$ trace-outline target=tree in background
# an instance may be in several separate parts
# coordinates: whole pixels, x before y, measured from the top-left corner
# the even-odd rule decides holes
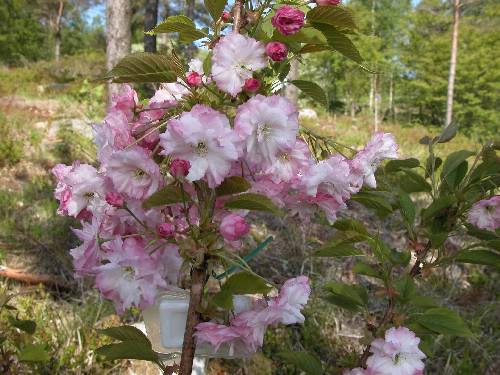
[[[158,0],[146,0],[145,12],[144,23],[144,30],[145,32],[149,31],[155,27],[158,22]],[[157,48],[156,43],[156,35],[150,35],[144,34],[144,52],[156,52]]]
[[[446,117],[444,127],[451,123],[452,119],[453,107],[453,94],[455,81],[458,46],[459,24],[460,16],[461,0],[453,0],[453,22],[452,35],[451,52],[449,73],[448,84],[447,96]]]
[[[106,0],[106,27],[107,42],[106,55],[107,67],[110,71],[118,62],[122,58],[130,52],[131,44],[131,30],[130,26],[131,22],[131,4],[130,0]],[[109,99],[118,90],[119,86],[115,84],[108,84],[108,93]]]

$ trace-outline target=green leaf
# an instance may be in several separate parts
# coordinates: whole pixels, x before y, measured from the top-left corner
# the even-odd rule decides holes
[[[50,356],[45,349],[45,344],[28,344],[23,348],[21,349],[18,357],[20,361],[27,362],[46,362],[50,360]]]
[[[336,243],[328,243],[320,247],[314,254],[314,256],[323,257],[338,257],[359,256],[364,256],[364,253],[360,250],[352,245],[351,243],[344,242]]]
[[[243,193],[245,194],[237,195],[232,197],[225,203],[225,207],[231,209],[245,209],[259,211],[267,211],[279,216],[282,216],[284,213],[273,203],[271,199],[263,195],[252,193]]]
[[[472,225],[468,224],[466,224],[467,230],[467,234],[471,236],[475,237],[479,239],[488,241],[495,240],[500,240],[499,236],[497,236],[494,232],[486,230],[480,229]]]
[[[388,196],[386,192],[372,191],[361,191],[351,197],[351,201],[352,200],[356,201],[369,208],[376,210],[382,216],[393,212],[393,209],[391,205],[388,200]]]
[[[357,262],[356,262],[352,269],[352,270],[355,274],[378,278],[383,279],[382,275],[373,267],[372,266],[360,261],[359,261]]]
[[[414,320],[426,328],[438,333],[456,336],[467,337],[472,336],[472,333],[461,317],[455,312],[446,308],[432,308],[427,310],[422,314],[414,316]]]
[[[357,311],[363,306],[367,303],[368,297],[366,291],[362,286],[358,285],[350,285],[342,283],[334,282],[330,282],[325,285],[326,296],[322,297],[327,301],[342,308],[353,311]]]
[[[411,304],[419,308],[426,309],[431,308],[438,307],[438,304],[430,297],[423,295],[415,295],[411,300]]]
[[[159,359],[158,354],[151,349],[151,347],[145,346],[142,341],[125,341],[118,343],[105,345],[95,350],[96,354],[104,356],[107,360],[124,359],[131,359],[144,360],[153,362],[157,362]]]
[[[442,159],[439,157],[435,157],[433,158],[429,157],[426,162],[426,172],[425,174],[426,178],[430,177],[433,171],[437,171],[438,169],[442,164]]]
[[[500,268],[500,254],[489,250],[478,249],[480,250],[471,250],[459,251],[456,256],[455,260],[462,263],[467,263],[487,265],[492,266],[496,268]]]
[[[135,327],[127,325],[123,325],[125,326],[120,326],[103,329],[97,329],[97,332],[120,341],[136,341],[141,343],[151,348],[151,344],[149,340],[145,334],[141,331]]]
[[[311,23],[317,23],[328,24],[337,27],[342,28],[353,29],[357,29],[357,27],[354,16],[353,12],[348,8],[341,6],[318,6],[310,10],[307,14],[307,20]]]
[[[15,327],[31,335],[32,334],[36,331],[36,326],[37,326],[35,322],[31,320],[24,320],[18,319],[12,315],[8,315],[8,319],[10,324]]]
[[[204,4],[207,9],[212,17],[214,21],[218,21],[221,16],[227,2],[227,0],[204,0]]]
[[[135,53],[127,56],[120,60],[116,66],[103,77],[103,79],[110,79],[116,83],[142,83],[153,82],[157,83],[162,82],[175,82],[177,79],[177,75],[172,71],[171,64],[167,56],[151,53]]]
[[[399,195],[399,205],[401,214],[403,218],[410,227],[412,227],[415,221],[416,215],[416,209],[415,205],[408,194],[401,190],[398,195]]]
[[[414,158],[408,158],[410,159],[392,160],[388,161],[386,165],[385,166],[385,172],[388,173],[392,173],[400,171],[403,168],[415,168],[419,166],[420,164],[419,160]]]
[[[435,200],[424,210],[422,214],[422,218],[424,222],[429,222],[431,218],[438,216],[443,215],[444,211],[456,203],[456,197],[453,195],[444,195],[446,196],[441,196]]]
[[[452,122],[445,127],[442,132],[437,138],[436,136],[436,141],[439,143],[444,143],[449,141],[454,138],[458,130],[458,124],[453,122]]]
[[[212,60],[213,53],[211,52],[209,52],[203,62],[203,71],[206,76],[208,76],[211,74]]]
[[[369,233],[362,222],[357,220],[351,219],[338,219],[333,225],[334,228],[340,231],[347,232],[353,232],[359,234],[363,236],[369,236]]]
[[[187,193],[183,193],[182,189],[176,185],[167,185],[167,186],[159,190],[153,194],[143,202],[142,207],[147,210],[151,208],[183,202],[183,195],[186,202],[190,201],[190,197]]]
[[[361,65],[363,61],[364,61],[360,54],[358,50],[352,42],[348,37],[333,26],[325,24],[317,23],[313,23],[313,27],[321,31],[326,38],[328,45],[332,48],[348,58]]]
[[[411,259],[411,254],[409,251],[405,251],[405,250],[400,251],[393,249],[391,249],[390,254],[390,261],[395,265],[400,265],[398,266],[406,267],[409,263]]]
[[[285,36],[275,29],[271,40],[279,41],[284,43],[290,46],[295,43],[318,44],[327,44],[327,40],[322,32],[313,28],[303,28],[298,32],[294,34]]]
[[[272,288],[264,280],[253,274],[245,271],[236,273],[229,277],[226,282],[222,285],[221,289],[212,299],[213,303],[228,310],[232,308],[232,296],[236,294],[262,294],[266,295]]]
[[[441,176],[442,181],[463,162],[471,156],[475,154],[475,153],[468,150],[460,150],[450,154],[446,159],[443,165]]]
[[[318,52],[327,51],[325,50],[330,50],[332,49],[328,46],[324,45],[310,44],[306,44],[300,49],[299,53],[302,54]]]
[[[412,277],[406,274],[404,277],[398,280],[394,284],[395,288],[399,294],[397,298],[400,302],[405,303],[409,302],[416,294],[416,287]]]
[[[185,43],[189,43],[208,36],[205,33],[197,29],[195,23],[189,18],[183,15],[177,15],[175,16],[171,16],[151,30],[146,34],[155,35],[162,33],[178,32],[180,41]]]
[[[459,166],[445,176],[444,180],[446,183],[448,190],[453,191],[460,183],[463,180],[467,173],[468,169],[468,163],[467,161],[463,161]]]
[[[389,261],[391,261],[391,255],[392,250],[391,249],[385,242],[381,240],[381,238],[377,236],[376,238],[371,240],[370,243],[371,247],[376,258],[382,263]]]
[[[319,359],[307,352],[296,352],[288,351],[278,353],[278,356],[288,363],[295,365],[298,368],[303,371],[308,375],[324,375],[322,365]]]
[[[291,66],[289,62],[284,63],[280,64],[280,66],[278,70],[278,79],[282,82],[286,79],[290,71],[291,67]]]
[[[242,193],[250,189],[251,185],[245,178],[238,176],[232,176],[224,179],[224,180],[216,189],[216,196],[222,196],[235,194]]]
[[[433,190],[431,186],[420,174],[410,169],[406,168],[402,170],[405,174],[405,178],[402,178],[400,184],[402,189],[408,193],[419,192],[429,192]]]
[[[300,80],[293,80],[289,82],[297,87],[303,92],[307,95],[311,97],[315,102],[317,102],[326,107],[328,103],[327,97],[325,92],[319,85],[315,83],[310,81]]]

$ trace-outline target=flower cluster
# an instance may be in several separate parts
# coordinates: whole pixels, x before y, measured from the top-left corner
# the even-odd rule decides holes
[[[352,370],[344,372],[344,375],[422,375],[424,367],[423,359],[427,357],[418,347],[420,340],[414,333],[405,327],[394,328],[394,327],[385,332],[385,339],[376,339],[371,343],[370,348],[371,355],[367,360],[367,368],[356,368]]]
[[[255,352],[263,344],[264,334],[267,326],[281,323],[284,324],[290,324],[303,323],[305,319],[301,312],[303,308],[307,303],[311,291],[308,278],[304,275],[296,278],[287,280],[282,287],[278,296],[268,299],[257,299],[249,309],[236,313],[231,320],[229,325],[218,324],[214,322],[205,322],[197,325],[195,335],[199,344],[206,343],[210,344],[216,351],[223,344],[229,345],[230,351],[239,348],[245,350],[249,353]]]
[[[289,52],[287,45],[276,41],[265,44],[248,36],[232,32],[220,37],[213,47],[211,71],[207,72],[200,60],[193,60],[177,82],[162,84],[148,103],[141,102],[131,86],[125,85],[120,94],[114,96],[108,112],[102,123],[94,126],[98,165],[93,166],[76,162],[70,166],[58,165],[52,170],[58,182],[55,193],[60,205],[57,213],[81,219],[81,229],[73,230],[82,243],[71,251],[77,276],[93,276],[102,295],[113,302],[120,313],[133,306],[143,308],[154,303],[158,293],[177,284],[182,264],[209,257],[220,265],[228,266],[218,255],[223,251],[232,252],[242,247],[242,238],[250,232],[246,209],[232,211],[224,204],[242,191],[218,194],[218,189],[227,179],[236,178],[246,186],[244,194],[255,197],[262,196],[287,212],[307,220],[320,208],[332,223],[348,200],[365,185],[375,186],[375,170],[382,160],[397,158],[397,146],[391,134],[378,133],[351,159],[337,153],[320,162],[301,135],[297,107],[286,98],[273,92],[257,74],[268,74],[273,63],[285,61]],[[199,342],[207,342],[216,347],[223,343],[242,343],[250,353],[261,346],[266,327],[278,323],[291,324],[304,322],[301,310],[309,298],[310,288],[306,276],[286,281],[277,297],[256,301],[251,309],[235,314],[226,326],[212,321],[200,324],[196,335]],[[272,23],[281,34],[288,35],[299,32],[304,22],[304,12],[286,5],[276,11]],[[215,93],[216,101],[209,99]]]

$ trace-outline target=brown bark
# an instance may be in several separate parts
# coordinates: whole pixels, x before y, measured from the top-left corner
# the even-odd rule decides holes
[[[447,99],[446,116],[444,126],[448,125],[452,122],[453,114],[454,88],[455,78],[456,74],[456,70],[458,47],[459,25],[460,13],[460,9],[461,5],[460,0],[454,0],[454,19],[453,24],[452,39],[451,52],[449,74],[447,94]]]
[[[182,350],[181,361],[179,367],[179,375],[191,375],[196,346],[195,341],[194,334],[196,325],[201,321],[198,309],[201,303],[206,274],[206,266],[204,262],[201,268],[193,268],[191,275],[191,279],[190,298],[185,332]]]
[[[145,32],[149,31],[155,27],[158,21],[158,0],[147,0],[145,9],[144,30]],[[149,35],[145,34],[143,39],[144,43],[144,51],[153,53],[157,51],[157,39],[155,35]]]
[[[69,288],[68,284],[63,280],[57,277],[52,275],[42,274],[35,274],[22,270],[5,267],[0,267],[0,276],[5,278],[22,282],[29,284],[44,284],[52,286],[56,286],[65,288]]]
[[[298,101],[298,89],[295,85],[291,84],[288,84],[285,90],[285,96],[292,102],[296,104]],[[290,62],[290,69],[289,73],[287,77],[288,80],[294,80],[298,78],[299,72],[299,64],[298,60],[294,59]]]
[[[131,30],[130,26],[131,18],[131,0],[106,0],[107,50],[106,48],[107,66],[108,70],[112,69],[123,57],[130,53],[131,39]],[[111,100],[111,96],[119,90],[119,85],[110,83],[108,86],[108,104]]]

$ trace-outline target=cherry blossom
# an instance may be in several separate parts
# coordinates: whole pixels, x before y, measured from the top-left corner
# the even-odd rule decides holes
[[[500,228],[500,194],[487,199],[482,200],[474,204],[470,210],[469,210],[467,218],[470,223],[481,229],[493,231]]]
[[[169,121],[166,132],[160,135],[160,144],[164,148],[163,155],[168,155],[175,159],[187,160],[190,164],[189,174],[185,177],[190,181],[195,181],[206,177],[210,187],[214,187],[220,184],[227,175],[231,167],[231,162],[237,160],[240,152],[237,141],[237,137],[231,128],[226,116],[204,105],[195,105],[190,112],[185,112],[177,119],[173,119]]]
[[[234,96],[241,92],[246,80],[252,77],[252,72],[258,71],[267,66],[267,60],[265,54],[265,46],[261,43],[252,38],[236,33],[230,33],[221,39],[214,48],[212,60],[212,76],[219,89]]]
[[[291,147],[295,144],[298,127],[298,113],[294,105],[284,97],[276,95],[268,97],[261,95],[257,95],[238,107],[234,130],[238,135],[245,146],[246,158],[251,164],[263,164],[269,166],[273,164],[282,153],[289,152]]]

